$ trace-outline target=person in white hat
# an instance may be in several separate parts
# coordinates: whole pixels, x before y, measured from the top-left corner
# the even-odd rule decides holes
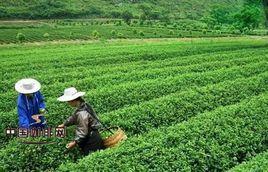
[[[42,128],[46,127],[46,120],[44,116],[42,115],[47,111],[45,110],[46,106],[44,100],[44,98],[40,91],[41,85],[37,80],[30,78],[26,78],[28,79],[22,79],[18,81],[15,85],[15,90],[20,93],[19,94],[17,101],[17,108],[19,120],[19,127],[27,129],[32,128]]]
[[[87,155],[92,152],[97,150],[104,149],[103,141],[98,130],[101,126],[101,124],[95,112],[91,106],[87,103],[86,103],[82,97],[83,96],[85,95],[85,92],[78,92],[76,88],[72,87],[64,90],[64,94],[56,100],[63,102],[68,102],[69,105],[76,108],[75,112],[62,124],[58,126],[61,127],[67,127],[72,125],[76,125],[76,135],[74,141],[73,141],[66,145],[67,149],[71,149],[77,145],[81,148],[83,155]]]

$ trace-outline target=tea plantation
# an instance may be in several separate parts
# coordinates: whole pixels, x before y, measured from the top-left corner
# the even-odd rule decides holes
[[[250,37],[195,38],[145,39],[98,41],[24,43],[20,44],[0,44],[0,96],[0,131],[0,161],[0,171],[229,171],[267,171],[268,129],[268,37]],[[75,111],[66,104],[58,102],[56,98],[60,96],[65,88],[74,86],[79,90],[86,92],[85,100],[92,104],[103,123],[109,126],[119,126],[126,132],[128,139],[116,147],[95,152],[85,157],[80,156],[78,147],[64,154],[66,144],[74,138],[73,128],[68,128],[67,137],[63,138],[19,138],[6,136],[4,132],[6,128],[11,127],[16,128],[18,121],[16,106],[17,93],[14,88],[14,84],[20,79],[30,77],[37,79],[42,85],[41,91],[44,95],[48,110],[46,116],[49,127],[56,127]],[[50,141],[54,144],[36,145],[31,145],[20,143],[25,140],[30,141]]]

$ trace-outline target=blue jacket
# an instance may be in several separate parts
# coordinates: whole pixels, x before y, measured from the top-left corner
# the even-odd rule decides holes
[[[19,127],[22,128],[36,128],[40,127],[41,128],[46,127],[46,121],[44,116],[40,116],[39,119],[42,121],[38,123],[35,122],[37,121],[32,118],[32,115],[40,114],[40,110],[43,109],[45,109],[46,106],[44,102],[44,98],[40,92],[41,91],[37,91],[39,92],[33,93],[33,97],[28,97],[24,94],[22,94],[20,93],[17,100],[17,106],[19,121]]]

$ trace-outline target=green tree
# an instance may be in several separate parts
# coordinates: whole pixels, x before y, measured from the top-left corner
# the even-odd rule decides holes
[[[145,35],[143,31],[140,31],[139,34],[141,37],[144,37]]]
[[[117,37],[123,39],[121,38],[125,38],[126,37],[122,34],[124,33],[119,33],[118,32]]]
[[[161,13],[160,17],[159,15],[159,20],[163,22],[169,23],[171,19],[170,20],[169,11],[167,10],[163,10]]]
[[[133,14],[129,11],[127,10],[123,12],[122,14],[122,18],[129,26],[131,23],[131,19],[133,18]]]
[[[92,33],[92,35],[94,39],[98,39],[100,37],[100,33],[96,30],[95,29]]]
[[[66,7],[66,3],[62,2],[63,1],[49,0],[40,0],[39,2],[33,5],[29,6],[29,11],[30,9],[32,18],[47,18],[58,17],[62,17],[67,15],[71,15],[69,14],[71,13],[67,14],[69,12],[65,11]]]
[[[138,8],[142,11],[142,13],[140,17],[141,21],[142,20],[150,19],[150,16],[152,12],[152,9],[149,5],[145,4],[140,4]]]
[[[236,23],[236,27],[241,31],[243,31],[244,28],[253,29],[257,28],[259,25],[262,17],[260,8],[256,7],[258,6],[246,5],[235,15]]]
[[[209,28],[214,28],[214,26],[217,22],[217,20],[211,16],[209,15],[205,15],[207,16],[203,16],[201,19],[202,22],[206,23]]]
[[[230,8],[219,6],[214,7],[210,12],[210,15],[208,16],[203,17],[203,21],[204,19],[206,23],[211,26],[212,25],[219,24],[217,25],[226,24],[230,24],[234,21],[233,20],[232,14],[233,16],[232,10],[228,9]]]
[[[265,19],[267,28],[268,26],[268,0],[263,0],[263,3],[262,1],[264,8],[264,9],[266,20]]]
[[[112,30],[111,33],[112,36],[116,36],[116,31],[114,30]]]
[[[46,40],[47,39],[50,37],[49,33],[44,33],[43,36]]]
[[[138,8],[142,11],[142,12],[140,16],[140,20],[156,20],[161,19],[161,14],[165,13],[163,12],[157,11],[153,11],[153,9],[150,5],[144,4],[140,4]]]
[[[23,33],[19,33],[16,35],[16,39],[20,42],[21,42],[25,41],[26,37]]]

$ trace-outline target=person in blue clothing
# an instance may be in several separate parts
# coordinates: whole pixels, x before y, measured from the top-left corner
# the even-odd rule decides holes
[[[46,126],[46,120],[44,116],[46,107],[44,100],[44,98],[40,91],[41,85],[37,80],[29,78],[25,79],[22,79],[15,84],[15,88],[18,93],[19,91],[19,95],[17,101],[17,106],[19,122],[19,128],[24,128],[28,129],[35,128],[45,128]]]

